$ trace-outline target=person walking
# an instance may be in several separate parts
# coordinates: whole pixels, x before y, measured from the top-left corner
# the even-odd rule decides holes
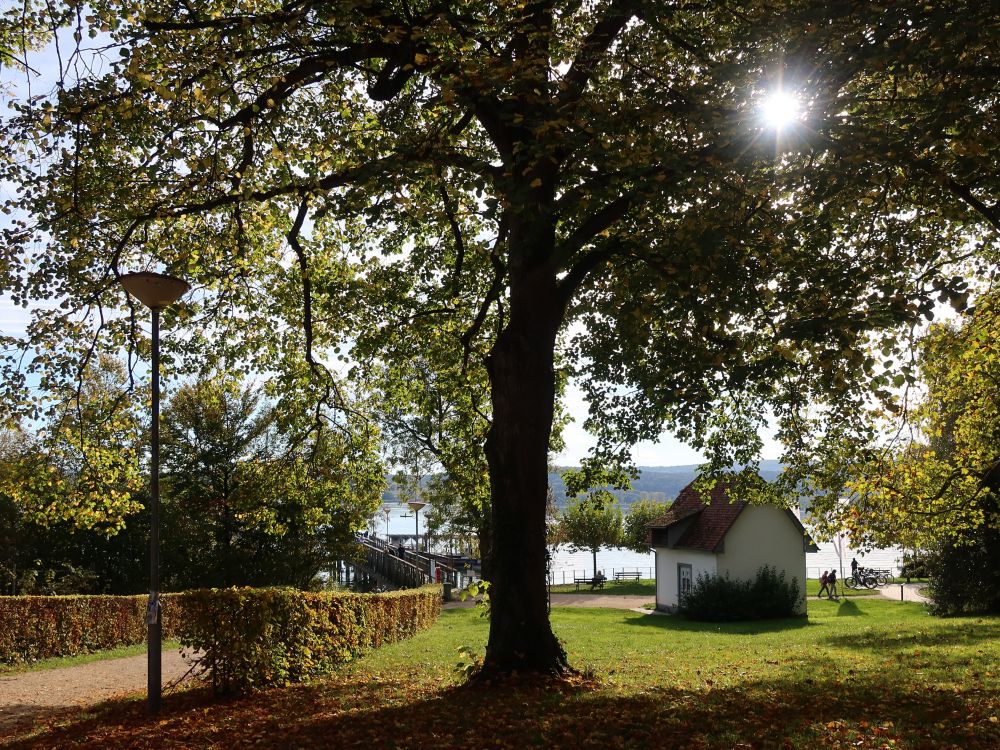
[[[824,570],[824,571],[820,580],[821,586],[818,594],[818,598],[822,598],[825,589],[829,595],[829,571]]]
[[[827,598],[831,599],[837,599],[838,597],[836,591],[837,575],[835,570],[831,570],[827,579],[828,589],[829,593]]]

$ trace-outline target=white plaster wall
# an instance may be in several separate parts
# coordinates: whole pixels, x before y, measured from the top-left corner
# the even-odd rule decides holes
[[[715,574],[717,570],[715,555],[708,552],[686,549],[654,548],[656,563],[656,609],[671,611],[678,606],[678,574],[677,567],[680,562],[692,565],[692,580],[696,581],[699,574]]]
[[[800,613],[804,614],[806,610],[805,584],[806,576],[806,555],[804,550],[803,535],[783,510],[767,506],[748,506],[740,514],[727,534],[724,543],[724,551],[718,555],[718,574],[735,579],[751,579],[761,566],[770,565],[779,572],[784,571],[786,580],[797,579],[800,592]]]

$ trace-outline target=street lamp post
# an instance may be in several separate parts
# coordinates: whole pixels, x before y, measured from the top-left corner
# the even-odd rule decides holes
[[[390,542],[389,527],[390,516],[391,514],[389,506],[383,506],[382,512],[385,518],[386,530],[386,540],[387,546]]]
[[[408,506],[414,511],[415,519],[415,545],[417,550],[419,550],[419,511],[427,504],[420,501],[409,501]]]
[[[161,607],[159,597],[159,414],[159,311],[174,302],[191,288],[186,281],[170,276],[148,272],[124,274],[119,279],[126,291],[148,307],[152,313],[151,343],[152,347],[151,374],[152,407],[151,430],[150,519],[150,589],[146,615],[147,631],[147,709],[150,714],[159,712],[161,700],[161,659],[162,637]]]

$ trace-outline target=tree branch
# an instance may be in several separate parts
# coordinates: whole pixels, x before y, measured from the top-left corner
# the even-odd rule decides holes
[[[463,349],[463,360],[462,371],[466,370],[472,342],[478,334],[485,322],[491,305],[495,302],[499,301],[505,287],[506,267],[501,259],[498,246],[506,239],[506,225],[502,222],[498,236],[490,256],[494,274],[490,288],[485,296],[473,322],[460,338]]]
[[[454,240],[456,251],[456,257],[452,277],[453,296],[457,296],[460,289],[460,284],[466,250],[463,233],[459,224],[446,187],[443,181],[443,177],[439,170],[438,175],[438,186],[439,192]]]
[[[289,244],[297,256],[303,292],[303,326],[305,338],[305,357],[311,369],[316,370],[318,366],[313,354],[314,335],[312,309],[312,287],[307,255],[299,240],[300,232],[308,215],[309,201],[305,198],[300,204],[294,221],[286,236]]]
[[[969,187],[960,183],[951,177],[946,177],[942,180],[950,192],[962,200],[977,212],[995,229],[1000,231],[1000,213],[996,204],[992,207],[989,206],[973,194]]]
[[[274,107],[279,102],[283,101],[300,88],[321,79],[333,67],[359,62],[363,60],[387,56],[395,50],[395,46],[366,44],[349,46],[337,52],[328,52],[301,60],[296,66],[282,75],[279,80],[259,94],[250,105],[244,107],[219,124],[220,130],[226,130],[235,126],[247,124],[258,114]]]
[[[565,308],[569,303],[573,296],[590,274],[617,255],[621,254],[626,244],[621,238],[612,237],[599,244],[581,257],[558,283],[557,288],[560,304]]]
[[[583,247],[595,237],[612,226],[623,218],[632,206],[635,199],[635,193],[629,192],[612,200],[597,211],[589,215],[568,237],[558,244],[555,255],[557,259],[567,259]]]
[[[570,104],[578,100],[596,73],[600,63],[620,33],[639,8],[640,3],[635,0],[613,0],[608,6],[604,15],[584,40],[571,67],[564,77],[564,86],[559,96],[559,106]]]

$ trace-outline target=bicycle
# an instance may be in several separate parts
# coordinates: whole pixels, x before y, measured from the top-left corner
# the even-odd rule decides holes
[[[852,589],[857,589],[861,588],[870,589],[875,589],[880,585],[878,577],[875,570],[859,567],[855,576],[848,577],[845,581],[845,586]]]

